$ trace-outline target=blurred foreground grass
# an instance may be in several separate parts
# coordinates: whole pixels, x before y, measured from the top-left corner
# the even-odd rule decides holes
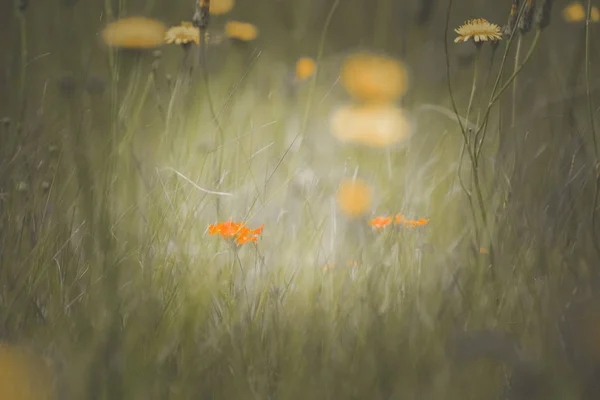
[[[30,6],[4,25],[6,46],[0,138],[0,399],[43,398],[39,393],[17,395],[13,390],[50,387],[57,399],[567,399],[594,399],[600,367],[600,309],[597,296],[599,259],[592,234],[596,165],[591,119],[597,124],[597,92],[597,27],[591,25],[587,58],[584,24],[565,24],[558,3],[531,61],[519,76],[517,98],[507,92],[491,112],[479,171],[491,235],[472,219],[472,208],[457,179],[462,140],[446,87],[444,40],[446,2],[431,2],[432,16],[418,25],[420,2],[342,0],[325,26],[334,1],[239,1],[231,15],[212,19],[217,30],[229,17],[255,23],[262,33],[255,43],[225,43],[208,49],[208,88],[197,68],[189,75],[181,47],[164,47],[161,53],[109,50],[95,36],[111,16],[146,15],[174,24],[192,17],[190,2],[110,1],[93,5],[56,0]],[[412,72],[409,92],[401,101],[416,127],[413,137],[400,148],[368,149],[339,144],[329,133],[329,119],[334,109],[350,101],[336,82],[343,57],[356,49],[382,50],[403,60]],[[338,211],[334,196],[341,180],[356,174],[374,186],[372,212],[361,220],[346,220]],[[472,43],[454,44],[449,31],[452,86],[461,114],[468,103],[474,56]],[[207,234],[207,225],[231,219],[266,226],[259,241],[233,250],[221,239]],[[480,122],[507,44],[504,40],[492,61],[489,46],[482,49],[483,79],[470,116]],[[467,1],[456,1],[450,16],[450,28],[476,15],[504,24],[511,1],[497,2],[490,9]],[[392,227],[378,232],[367,225],[369,217],[400,214],[431,222],[415,229]],[[292,81],[295,60],[303,56],[316,57],[323,43],[323,57],[317,60],[318,75],[303,83]],[[511,74],[515,43],[511,43],[503,76]],[[586,60],[593,66],[587,84],[583,76]],[[518,115],[512,126],[510,111],[516,98]],[[472,167],[465,161],[462,174],[468,177]],[[531,43],[533,32],[524,37],[523,49]],[[48,384],[47,370],[52,371],[54,384]],[[214,123],[211,103],[220,123]]]

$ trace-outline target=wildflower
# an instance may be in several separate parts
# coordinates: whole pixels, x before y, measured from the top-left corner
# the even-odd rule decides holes
[[[383,148],[405,141],[412,135],[412,129],[409,121],[402,109],[396,106],[389,104],[375,103],[377,104],[353,105],[344,106],[334,112],[331,118],[331,129],[332,135],[342,142],[352,142],[372,147]]]
[[[487,254],[489,253],[488,249],[484,248],[480,248],[479,251],[480,254]]]
[[[482,42],[489,41],[501,40],[502,38],[501,28],[497,25],[489,22],[486,19],[481,18],[477,19],[473,19],[466,22],[466,23],[455,29],[455,31],[459,36],[455,39],[454,43],[465,42],[472,38],[476,44],[481,44]]]
[[[209,225],[208,229],[209,235],[215,235],[219,234],[225,238],[231,240],[235,240],[238,245],[242,245],[248,242],[258,242],[258,236],[262,234],[264,224],[259,227],[259,228],[252,230],[246,227],[245,223],[239,222],[228,221],[226,222],[222,222],[215,225]]]
[[[383,229],[384,227],[388,225],[392,222],[392,218],[391,216],[387,217],[380,217],[382,216],[374,218],[370,222],[369,220],[369,225],[379,230]]]
[[[400,225],[401,224],[405,227],[409,227],[414,228],[419,226],[423,226],[429,223],[430,219],[426,219],[412,220],[406,219],[404,215],[400,213],[395,216],[394,220],[394,224],[396,225]]]
[[[343,214],[351,218],[357,217],[363,215],[369,208],[371,204],[373,195],[372,191],[366,182],[356,179],[345,179],[341,183],[337,193],[337,202]]]
[[[210,0],[209,13],[215,15],[221,15],[229,12],[233,8],[235,4],[235,0]]]
[[[391,57],[365,52],[350,55],[344,60],[340,74],[340,82],[346,91],[356,100],[361,102],[376,103],[388,103],[398,99],[406,92],[408,83],[408,73],[403,63]]]
[[[586,10],[583,4],[579,2],[573,2],[563,9],[563,16],[566,21],[571,23],[576,22],[582,22],[586,20]],[[596,6],[592,6],[590,16],[590,21],[595,22],[600,22],[600,10]]]
[[[255,26],[249,23],[240,22],[236,21],[227,21],[225,28],[225,35],[231,39],[234,39],[242,41],[250,41],[256,39],[258,36],[258,28]]]
[[[312,58],[308,57],[301,57],[296,63],[296,68],[295,75],[297,80],[301,81],[305,80],[315,74],[316,68],[316,63]]]
[[[145,49],[148,48],[154,48],[164,44],[164,40],[167,29],[165,25],[161,22],[156,20],[143,17],[130,17],[121,19],[110,24],[103,30],[102,37],[105,43],[112,47]]]
[[[195,27],[191,22],[183,22],[178,26],[169,28],[165,35],[164,41],[169,44],[174,43],[178,45],[193,42],[199,45],[200,43],[200,35],[199,28]]]

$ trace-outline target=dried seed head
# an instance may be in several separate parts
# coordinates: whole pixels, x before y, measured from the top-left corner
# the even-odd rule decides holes
[[[542,30],[550,24],[551,8],[552,10],[553,0],[543,0],[542,6],[538,8],[535,14],[534,22],[537,28]]]
[[[535,0],[526,0],[524,7],[523,14],[520,19],[518,27],[521,34],[527,34],[531,29],[532,24],[535,11]]]
[[[518,14],[520,2],[520,0],[513,0],[512,3],[509,16],[507,25],[505,25],[505,29],[503,30],[503,34],[510,36],[510,35],[514,28],[517,21]]]

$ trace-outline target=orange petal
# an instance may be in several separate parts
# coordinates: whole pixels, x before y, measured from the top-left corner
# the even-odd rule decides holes
[[[263,223],[260,227],[254,230],[251,230],[250,232],[255,235],[259,235],[262,234],[263,228],[264,228],[264,224]]]

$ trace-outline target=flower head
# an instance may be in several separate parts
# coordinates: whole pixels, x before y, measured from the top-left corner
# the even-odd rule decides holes
[[[264,224],[258,228],[253,230],[246,227],[245,223],[239,222],[228,221],[226,222],[222,222],[215,225],[209,225],[208,229],[209,235],[215,235],[219,234],[225,238],[235,241],[238,245],[242,245],[248,242],[258,242],[258,236],[262,234]]]
[[[406,93],[408,85],[408,73],[406,68],[403,63],[396,59],[386,55],[364,52],[349,55],[343,62],[340,73],[340,83],[349,94],[356,100],[361,102],[376,103],[388,103],[396,100]]]
[[[258,28],[250,23],[246,23],[237,21],[227,21],[225,28],[225,35],[231,39],[234,39],[242,41],[250,41],[256,39],[258,36]]]
[[[227,13],[232,10],[235,4],[235,0],[210,0],[209,10],[210,14],[215,15],[221,15]],[[202,5],[202,0],[201,3]]]
[[[471,37],[477,43],[488,41],[492,41],[501,40],[502,38],[501,28],[497,25],[489,22],[486,19],[481,18],[477,19],[473,19],[466,22],[466,23],[455,29],[455,31],[459,36],[455,39],[455,43],[468,41]]]
[[[385,217],[379,216],[369,221],[369,225],[379,230],[383,229],[384,227],[388,225],[392,222],[392,218],[391,216]]]
[[[337,193],[337,202],[343,214],[351,218],[358,217],[366,213],[371,204],[373,195],[372,190],[365,181],[357,179],[345,179],[341,183]]]
[[[571,23],[576,22],[584,22],[586,19],[586,9],[581,2],[573,2],[566,6],[563,10],[563,16],[566,21]],[[595,22],[600,22],[600,10],[596,6],[592,6],[590,16],[590,21]]]
[[[311,77],[315,73],[316,69],[316,63],[312,58],[308,57],[301,57],[296,63],[296,68],[295,75],[297,80],[302,81],[307,79]]]
[[[154,48],[163,45],[166,30],[166,26],[161,22],[156,20],[143,17],[130,17],[123,18],[110,24],[103,29],[102,36],[103,40],[107,45],[112,47],[141,49]]]
[[[412,126],[404,111],[399,107],[392,104],[376,103],[372,104],[348,105],[341,107],[332,114],[330,124],[331,132],[334,137],[343,142],[350,142],[376,148],[382,148],[397,144],[405,141],[412,136]]]
[[[174,43],[179,45],[188,43],[193,42],[199,45],[200,43],[200,37],[199,28],[195,27],[191,22],[182,22],[179,26],[169,28],[165,35],[165,42],[169,44]]]
[[[416,220],[406,219],[404,215],[400,213],[395,216],[394,220],[394,224],[398,225],[401,224],[405,227],[416,228],[414,227],[422,226],[426,225],[430,220],[431,219],[420,219]]]

